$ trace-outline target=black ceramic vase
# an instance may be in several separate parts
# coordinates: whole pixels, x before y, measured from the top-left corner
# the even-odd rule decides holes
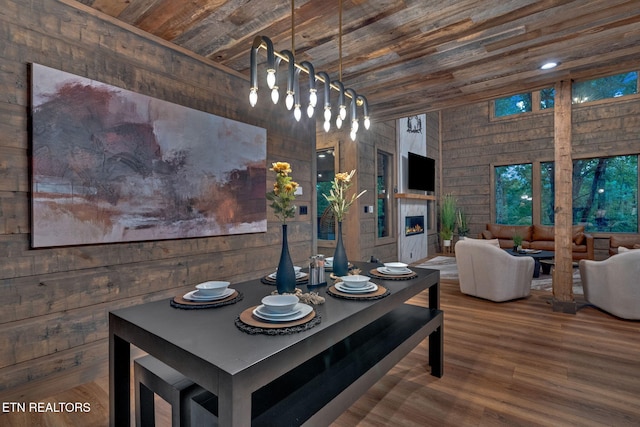
[[[289,252],[287,236],[287,224],[282,224],[282,245],[281,254],[276,275],[276,287],[279,294],[288,293],[295,293],[296,277],[294,267]]]
[[[345,249],[343,244],[342,235],[342,223],[340,220],[338,223],[337,238],[336,247],[333,258],[333,271],[334,275],[338,277],[345,276],[348,274],[348,260]]]

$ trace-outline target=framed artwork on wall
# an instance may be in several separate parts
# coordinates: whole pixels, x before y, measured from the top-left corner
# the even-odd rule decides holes
[[[32,132],[32,247],[45,247],[169,239],[266,232],[266,129],[232,120],[112,86],[33,63],[31,96]]]

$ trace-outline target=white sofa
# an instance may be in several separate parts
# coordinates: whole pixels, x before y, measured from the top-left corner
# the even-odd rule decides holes
[[[455,248],[455,253],[458,269],[460,288],[462,293],[498,302],[508,301],[529,296],[534,268],[534,259],[530,257],[520,257],[512,256],[499,247],[497,240],[467,239],[457,241]]]
[[[625,251],[601,261],[580,260],[579,265],[585,299],[595,306],[611,314],[624,319],[640,320],[640,249]]]

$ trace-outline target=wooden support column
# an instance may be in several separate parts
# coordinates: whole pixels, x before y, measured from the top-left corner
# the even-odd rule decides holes
[[[555,265],[553,277],[553,298],[552,303],[553,311],[575,314],[577,307],[573,292],[572,243],[572,225],[573,221],[572,208],[572,158],[571,154],[572,142],[572,116],[571,93],[571,82],[563,80],[555,84],[554,127],[555,195]]]

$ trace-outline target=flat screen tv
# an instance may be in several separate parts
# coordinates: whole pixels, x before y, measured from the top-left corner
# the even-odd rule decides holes
[[[409,152],[408,153],[408,179],[407,186],[409,190],[435,191],[435,159]]]

